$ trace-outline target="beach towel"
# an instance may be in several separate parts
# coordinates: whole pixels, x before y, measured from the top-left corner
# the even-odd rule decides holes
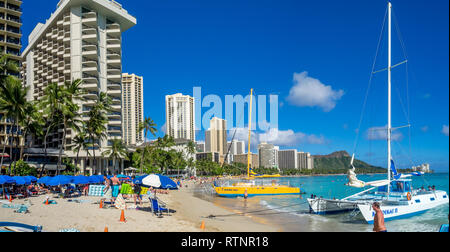
[[[103,189],[104,191],[105,186],[103,185],[90,185],[89,187],[89,191],[88,195],[90,196],[101,197],[104,195]]]
[[[133,194],[133,192],[132,187],[128,184],[122,184],[121,191],[120,189],[120,194],[129,195]]]
[[[119,194],[117,198],[116,199],[115,203],[115,207],[120,210],[125,210],[126,208],[126,203],[122,195],[123,194]]]

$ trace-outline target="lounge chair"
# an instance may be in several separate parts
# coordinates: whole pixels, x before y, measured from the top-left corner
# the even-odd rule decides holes
[[[162,217],[162,213],[165,212],[169,215],[170,212],[165,203],[162,202],[155,198],[149,198],[151,204],[152,212],[152,213],[161,217]]]
[[[11,226],[14,230],[15,229],[17,228],[19,232],[21,231],[25,232],[27,231],[38,232],[42,232],[42,226],[32,226],[24,224],[19,223],[5,222],[0,222],[0,227],[6,227],[10,228]]]

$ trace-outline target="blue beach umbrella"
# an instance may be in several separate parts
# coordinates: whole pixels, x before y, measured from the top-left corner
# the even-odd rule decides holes
[[[12,184],[15,183],[15,180],[9,176],[5,175],[1,175],[3,176],[0,176],[0,185],[8,184]]]
[[[31,182],[37,182],[37,178],[33,176],[24,176],[27,177],[29,179],[30,179]]]
[[[29,180],[25,179],[27,178],[21,177],[13,177],[14,180],[17,185],[25,185],[30,184]]]
[[[84,184],[89,184],[90,182],[90,181],[87,177],[83,176],[76,176],[72,178],[74,179],[73,183],[77,185]]]
[[[45,184],[52,178],[47,176],[45,177],[43,177],[37,180],[37,183],[41,184]]]
[[[161,187],[159,188],[166,189],[177,189],[178,187],[176,183],[171,179],[168,177],[161,175],[157,174],[157,176],[159,176],[161,183]]]
[[[50,179],[46,182],[47,185],[52,186],[66,185],[71,183],[71,178],[70,178],[66,176],[60,175],[55,177],[54,177]]]

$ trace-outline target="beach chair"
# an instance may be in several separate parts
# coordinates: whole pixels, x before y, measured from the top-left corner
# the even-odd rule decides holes
[[[168,216],[170,214],[169,210],[166,205],[166,204],[161,201],[161,202],[156,198],[149,198],[151,205],[152,213],[160,217],[162,217],[163,212],[167,212]]]

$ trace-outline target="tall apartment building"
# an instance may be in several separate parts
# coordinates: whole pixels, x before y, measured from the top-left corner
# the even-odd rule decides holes
[[[239,163],[244,164],[247,166],[249,160],[248,158],[248,154],[240,154],[238,155],[234,155],[234,163]],[[254,169],[256,169],[260,167],[258,154],[253,154],[252,152],[250,159],[250,167]]]
[[[230,149],[230,154],[232,155],[236,155],[245,154],[246,152],[245,142],[243,141],[239,141],[233,140],[235,141],[229,142],[227,144],[227,149]]]
[[[210,129],[206,131],[205,136],[205,142],[206,152],[217,152],[221,155],[225,155],[228,151],[227,146],[227,121],[222,119],[215,117],[211,119],[210,124]]]
[[[269,168],[279,168],[278,165],[278,155],[279,147],[272,144],[264,143],[258,144],[259,162],[260,167]]]
[[[313,158],[310,153],[300,152],[297,153],[298,157],[298,169],[302,170],[306,169],[307,170],[312,170],[314,167],[314,162]]]
[[[88,91],[84,101],[79,101],[80,111],[83,115],[82,120],[88,121],[87,114],[92,108],[100,92],[106,93],[113,99],[113,111],[108,115],[107,134],[107,139],[98,142],[89,152],[89,156],[84,150],[79,153],[81,170],[86,169],[93,174],[117,172],[111,170],[113,166],[112,162],[101,157],[101,153],[106,150],[112,139],[122,139],[122,133],[122,74],[122,33],[136,25],[136,19],[132,16],[119,4],[115,1],[105,0],[61,0],[57,5],[57,9],[44,24],[39,22],[29,37],[29,44],[22,54],[26,65],[24,70],[25,84],[29,89],[28,100],[40,100],[48,84],[56,82],[60,84],[77,79],[83,79],[83,87]],[[77,133],[69,130],[66,139],[62,140],[62,129],[52,132],[48,142],[50,148],[57,148],[64,143],[65,155],[74,158],[77,154],[72,151],[72,139]],[[94,150],[97,158],[96,163],[91,159]],[[42,147],[42,142],[35,142],[36,147]],[[84,157],[89,157],[90,162],[84,163]]]
[[[19,67],[21,64],[21,57],[20,53],[22,46],[21,39],[22,35],[21,31],[22,21],[21,22],[22,11],[21,6],[23,1],[17,0],[0,0],[0,52],[4,55],[8,55],[9,60],[16,63]],[[17,132],[17,127],[13,128],[13,124],[11,120],[5,117],[5,113],[0,110],[0,155],[7,157],[7,155],[2,155],[3,148],[5,148],[5,154],[11,152],[18,140],[22,146],[23,144],[23,140],[19,135],[19,138],[10,136],[10,132]]]
[[[21,39],[22,35],[21,30],[22,22],[21,18],[22,14],[22,8],[21,10],[22,1],[18,0],[0,0],[0,51],[4,54],[8,54],[10,59],[15,60],[18,64],[21,60],[21,56],[20,52],[22,47]]]
[[[179,94],[170,95],[166,96],[166,130],[167,134],[175,139],[186,139],[195,142],[195,101],[193,97],[185,95],[178,93]]]
[[[139,124],[144,121],[143,91],[143,77],[134,74],[122,73],[122,116],[123,122],[122,126],[123,134],[123,142],[127,145],[135,145],[144,142],[144,130],[138,132],[139,128]]]
[[[278,152],[278,156],[279,168],[280,170],[289,169],[298,169],[298,159],[297,150],[281,150],[279,151]]]

